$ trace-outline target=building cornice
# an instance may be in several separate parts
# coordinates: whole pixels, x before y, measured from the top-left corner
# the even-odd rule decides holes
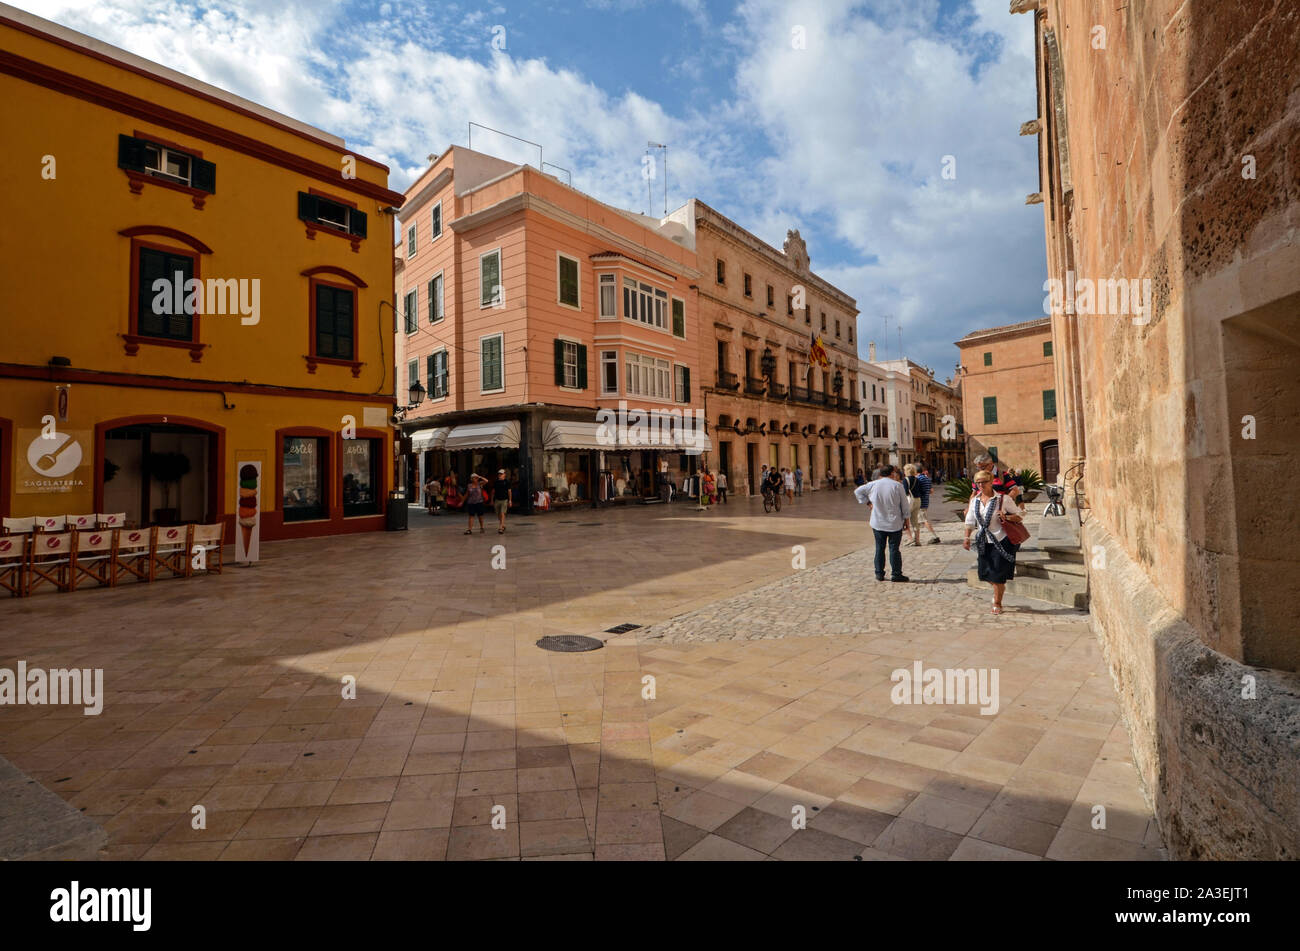
[[[441,171],[426,185],[404,203],[398,216],[399,223],[403,228],[408,221],[416,216],[422,207],[430,201],[436,193],[442,191],[453,178],[454,171],[450,168],[446,168]]]

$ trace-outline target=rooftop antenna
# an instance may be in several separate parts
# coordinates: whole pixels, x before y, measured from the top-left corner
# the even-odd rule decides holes
[[[647,141],[647,147],[649,148],[662,150],[663,161],[664,191],[664,215],[666,216],[668,212],[667,189],[668,180],[667,177],[667,148],[666,144],[656,143],[652,141]]]
[[[474,127],[478,127],[487,131],[491,131],[497,134],[505,136],[535,147],[539,150],[538,163],[539,170],[546,164],[542,161],[543,151],[541,144],[492,128],[476,122],[470,121],[468,124],[468,135],[469,143],[468,147],[472,150],[472,132]]]

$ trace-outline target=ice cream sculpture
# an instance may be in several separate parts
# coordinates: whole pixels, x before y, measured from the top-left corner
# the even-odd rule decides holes
[[[252,535],[257,523],[258,489],[259,472],[256,466],[246,463],[239,469],[239,483],[238,524],[243,537],[245,557],[251,557],[251,543]]]

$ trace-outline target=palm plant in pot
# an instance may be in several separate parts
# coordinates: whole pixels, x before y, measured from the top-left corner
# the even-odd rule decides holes
[[[943,498],[945,502],[955,503],[961,507],[954,510],[957,516],[964,519],[966,515],[966,508],[973,491],[972,479],[961,477],[951,479],[944,483],[944,491]]]
[[[175,524],[179,519],[179,508],[171,508],[171,489],[181,481],[191,470],[191,462],[185,454],[178,452],[149,453],[146,462],[146,467],[150,480],[161,483],[163,494],[163,506],[153,512],[155,524],[164,525]]]
[[[1016,474],[1016,480],[1022,488],[1022,502],[1032,502],[1042,490],[1044,483],[1039,473],[1031,468],[1020,469]]]

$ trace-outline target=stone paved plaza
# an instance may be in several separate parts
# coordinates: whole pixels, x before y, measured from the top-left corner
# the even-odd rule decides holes
[[[958,523],[939,523],[944,544],[903,549],[910,585],[875,582],[864,509],[843,491],[815,493],[770,516],[746,499],[702,513],[684,505],[579,510],[511,520],[509,534],[463,536],[464,520],[411,510],[411,531],[265,544],[262,564],[213,576],[0,602],[0,666],[104,668],[106,705],[98,718],[69,707],[0,707],[0,754],[106,829],[109,858],[218,859],[1162,859],[1164,851],[1139,787],[1106,669],[1084,613],[1008,596],[1005,615],[990,616],[988,593],[967,588]],[[999,709],[983,716],[978,705],[895,704],[890,674],[919,661],[926,667],[998,669]],[[603,650],[569,654],[542,651],[534,642],[547,634],[588,634],[608,640]],[[193,806],[206,807],[206,830],[191,828]],[[343,699],[343,678],[356,677],[356,699]],[[793,569],[793,546],[804,546],[807,567]],[[623,622],[641,626],[620,636],[602,632]],[[497,544],[504,545],[505,569],[491,568]],[[806,829],[791,823],[795,805],[806,812]],[[1093,828],[1097,805],[1105,808],[1105,829]]]

